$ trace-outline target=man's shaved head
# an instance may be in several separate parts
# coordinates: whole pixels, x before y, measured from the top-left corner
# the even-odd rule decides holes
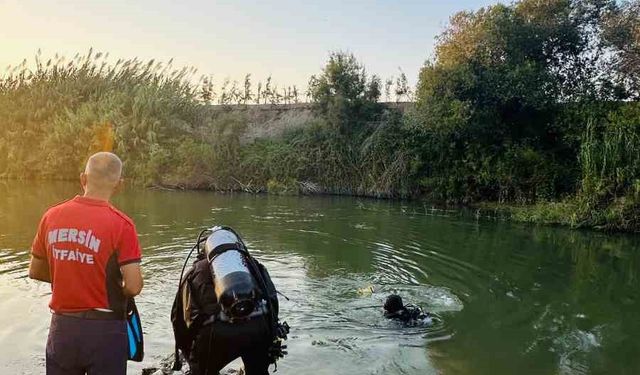
[[[89,187],[98,190],[111,190],[120,182],[122,170],[122,162],[118,156],[109,152],[99,152],[92,155],[87,162],[84,173],[87,178],[87,183]]]

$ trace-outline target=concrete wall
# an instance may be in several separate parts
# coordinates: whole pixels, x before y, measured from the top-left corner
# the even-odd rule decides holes
[[[278,105],[264,104],[235,105],[225,106],[215,105],[211,107],[213,111],[233,111],[244,112],[248,120],[248,128],[243,141],[250,142],[258,138],[274,138],[279,136],[288,131],[303,127],[315,118],[312,109],[312,104],[308,103],[298,103],[294,104],[276,104]],[[415,104],[408,102],[389,102],[383,104],[390,108],[396,108],[403,112],[407,110]]]

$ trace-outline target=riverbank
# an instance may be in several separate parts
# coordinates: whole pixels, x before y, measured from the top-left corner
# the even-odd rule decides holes
[[[421,68],[416,88],[410,88],[403,73],[395,81],[370,74],[352,53],[331,52],[323,69],[311,78],[302,103],[299,89],[277,89],[270,79],[255,86],[247,74],[244,84],[223,85],[219,94],[213,91],[211,80],[196,80],[189,69],[172,69],[160,63],[132,59],[111,63],[101,54],[79,55],[70,61],[58,56],[45,64],[38,54],[34,71],[23,63],[0,78],[0,178],[76,179],[87,157],[97,151],[114,151],[125,161],[126,178],[145,186],[279,194],[331,194],[424,200],[448,206],[470,206],[502,201],[513,220],[635,232],[640,231],[640,81],[637,70],[627,70],[634,58],[635,39],[616,39],[625,30],[632,33],[640,8],[607,0],[584,17],[575,17],[585,6],[576,0],[550,4],[522,1],[455,14],[435,45],[435,55]],[[402,104],[386,103],[391,91]]]
[[[415,203],[423,204],[425,214],[440,216],[456,216],[473,217],[480,219],[517,222],[535,225],[568,227],[572,229],[585,229],[613,233],[640,233],[640,227],[637,223],[627,221],[624,212],[624,202],[590,217],[585,217],[585,213],[580,211],[580,204],[569,200],[562,202],[542,202],[526,205],[520,205],[492,202],[479,202],[464,206],[458,205],[452,206],[439,202],[429,201],[419,197],[402,199]],[[274,184],[270,187],[243,187],[234,190],[216,191],[220,193],[232,193],[269,194],[281,196],[312,195],[332,195],[355,196],[347,194],[339,194],[323,191],[321,186],[308,182],[284,186]],[[168,190],[193,190],[178,186],[153,186],[149,189]],[[399,199],[389,197],[360,195],[359,197],[374,199]]]
[[[615,204],[595,212],[584,212],[584,208],[574,199],[561,202],[540,202],[529,205],[513,205],[490,202],[482,202],[474,205],[473,208],[478,216],[493,219],[525,223],[536,225],[561,226],[577,229],[586,229],[612,233],[640,233],[640,226],[635,218],[636,212],[628,212],[637,209],[634,202],[632,207],[622,199]]]
[[[580,204],[569,200],[562,202],[539,202],[534,204],[520,205],[492,202],[477,202],[467,205],[449,205],[443,202],[430,201],[424,197],[417,196],[411,197],[397,197],[381,194],[376,195],[356,194],[350,194],[346,192],[332,192],[313,182],[304,182],[290,181],[286,184],[272,181],[266,186],[262,186],[247,184],[238,181],[236,185],[223,190],[204,186],[192,187],[181,184],[173,185],[164,184],[146,185],[141,182],[126,180],[126,185],[134,188],[172,192],[173,191],[209,191],[225,194],[241,194],[287,196],[347,196],[374,199],[407,201],[424,206],[424,214],[439,216],[455,216],[472,217],[480,219],[526,223],[533,225],[556,226],[568,227],[572,229],[585,229],[613,233],[640,233],[640,227],[637,223],[626,221],[623,209],[624,201],[612,209],[604,210],[598,215],[591,216],[591,221],[584,219],[585,214],[580,212]],[[38,179],[33,181],[40,183],[50,181],[61,182],[75,182],[75,180],[62,180]],[[5,178],[0,180],[13,181]]]

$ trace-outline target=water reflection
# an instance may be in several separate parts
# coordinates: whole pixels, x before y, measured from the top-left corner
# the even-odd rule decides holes
[[[282,302],[282,312],[293,327],[289,356],[279,365],[281,373],[365,373],[524,374],[640,373],[640,345],[635,338],[640,333],[637,273],[640,261],[635,236],[619,236],[461,219],[455,213],[439,211],[418,204],[333,197],[286,197],[212,194],[205,192],[182,192],[131,190],[118,197],[115,203],[135,219],[144,249],[145,290],[139,301],[146,332],[147,356],[144,365],[130,364],[132,372],[158,361],[172,351],[172,336],[168,316],[179,273],[186,252],[202,227],[225,223],[241,231],[253,252],[266,264],[279,288],[292,300]],[[49,204],[71,197],[79,190],[75,184],[49,183],[0,183],[0,320],[0,350],[11,355],[0,360],[15,373],[40,373],[48,320],[48,287],[23,278],[30,244],[39,217]],[[418,303],[442,317],[442,321],[431,327],[414,327],[403,329],[383,319],[379,307],[387,293],[401,293],[407,301]],[[373,286],[373,293],[358,293],[358,289]]]

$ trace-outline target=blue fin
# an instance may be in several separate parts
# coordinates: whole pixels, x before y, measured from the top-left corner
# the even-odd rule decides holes
[[[143,360],[144,355],[143,334],[139,315],[137,308],[133,299],[130,299],[127,308],[127,331],[129,352],[128,355],[128,359],[133,361],[140,362]]]

